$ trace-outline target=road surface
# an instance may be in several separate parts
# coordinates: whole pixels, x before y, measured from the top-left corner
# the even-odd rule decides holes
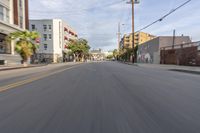
[[[127,65],[115,62],[101,62],[99,63],[89,63],[76,66],[69,69],[65,69],[66,66],[59,67],[46,71],[33,68],[29,70],[21,70],[21,75],[16,76],[17,71],[0,73],[0,86],[7,86],[21,80],[27,80],[33,76],[47,75],[36,80],[9,88],[8,90],[0,92],[0,133],[200,133],[200,76],[171,71],[140,67]],[[52,71],[57,73],[50,74]]]

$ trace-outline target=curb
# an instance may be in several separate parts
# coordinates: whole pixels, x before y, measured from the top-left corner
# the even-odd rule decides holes
[[[169,71],[173,71],[186,73],[198,75],[200,75],[200,71],[195,71],[182,69],[168,69]]]
[[[32,66],[22,67],[24,66],[18,67],[14,67],[2,69],[0,69],[0,71],[6,71],[11,70],[24,69],[38,67],[47,66],[48,64],[44,65],[38,65]]]
[[[179,68],[181,69],[175,69],[167,68],[169,69],[166,68],[165,70],[179,72],[191,74],[200,75],[200,71],[196,71],[183,69]],[[139,64],[135,64],[127,62],[123,62],[117,61],[120,63],[134,66],[140,67],[140,65]]]
[[[117,61],[120,63],[130,65],[139,67],[139,65],[137,64],[126,62]]]

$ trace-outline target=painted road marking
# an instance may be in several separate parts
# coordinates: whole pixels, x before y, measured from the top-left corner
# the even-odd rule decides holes
[[[29,79],[20,81],[7,85],[0,87],[0,92],[3,92],[16,87],[24,85],[30,83],[34,81],[36,81],[40,79],[42,79],[46,77],[60,73],[64,71],[72,69],[79,66],[80,65],[76,65],[76,66],[69,67],[65,69],[60,70],[50,73],[41,75],[41,76],[34,77]]]

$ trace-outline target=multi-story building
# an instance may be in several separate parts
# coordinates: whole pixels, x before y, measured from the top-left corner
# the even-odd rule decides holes
[[[153,39],[156,37],[147,33],[141,32],[137,32],[139,33],[135,33],[134,40],[134,46],[135,46],[139,45],[138,46],[143,43]],[[132,39],[132,34],[126,35],[128,34],[125,34],[122,39],[123,41],[121,43],[121,48],[132,48],[132,41],[133,37]]]
[[[0,58],[1,62],[6,62],[9,64],[14,64],[22,62],[20,56],[15,53],[14,48],[14,41],[13,41],[10,43],[8,43],[5,39],[7,35],[13,32],[18,31],[22,31],[26,29],[28,29],[29,16],[28,13],[28,0],[0,0]]]
[[[30,20],[30,22],[29,29],[32,31],[37,31],[40,35],[41,37],[40,42],[40,46],[38,51],[37,52],[37,57],[40,62],[47,62],[52,63],[62,62],[66,57],[65,58],[65,53],[68,51],[67,46],[68,41],[75,39],[77,39],[77,33],[62,20],[60,19],[44,19],[40,20]]]

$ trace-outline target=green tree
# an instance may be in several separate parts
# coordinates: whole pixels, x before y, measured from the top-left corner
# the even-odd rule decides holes
[[[14,40],[16,43],[15,47],[15,51],[21,56],[23,64],[25,65],[23,66],[27,66],[27,62],[30,57],[35,53],[36,53],[36,51],[38,47],[37,43],[36,45],[35,43],[35,39],[38,38],[39,38],[39,34],[36,32],[24,31],[20,32],[22,31],[19,31],[11,33],[10,34],[7,38],[8,41],[10,41]]]
[[[70,49],[74,55],[74,61],[80,61],[78,60],[82,59],[82,61],[89,56],[89,51],[90,47],[87,40],[80,38],[82,39],[72,40],[66,45],[68,45],[68,49]]]
[[[118,58],[119,54],[118,50],[116,48],[113,52],[113,56],[116,60]]]
[[[108,55],[106,58],[110,60],[113,59],[114,56],[112,55]]]
[[[120,49],[119,52],[119,56],[120,60],[126,61],[130,61],[130,58],[133,53],[133,49],[129,48],[122,48],[124,49]]]

